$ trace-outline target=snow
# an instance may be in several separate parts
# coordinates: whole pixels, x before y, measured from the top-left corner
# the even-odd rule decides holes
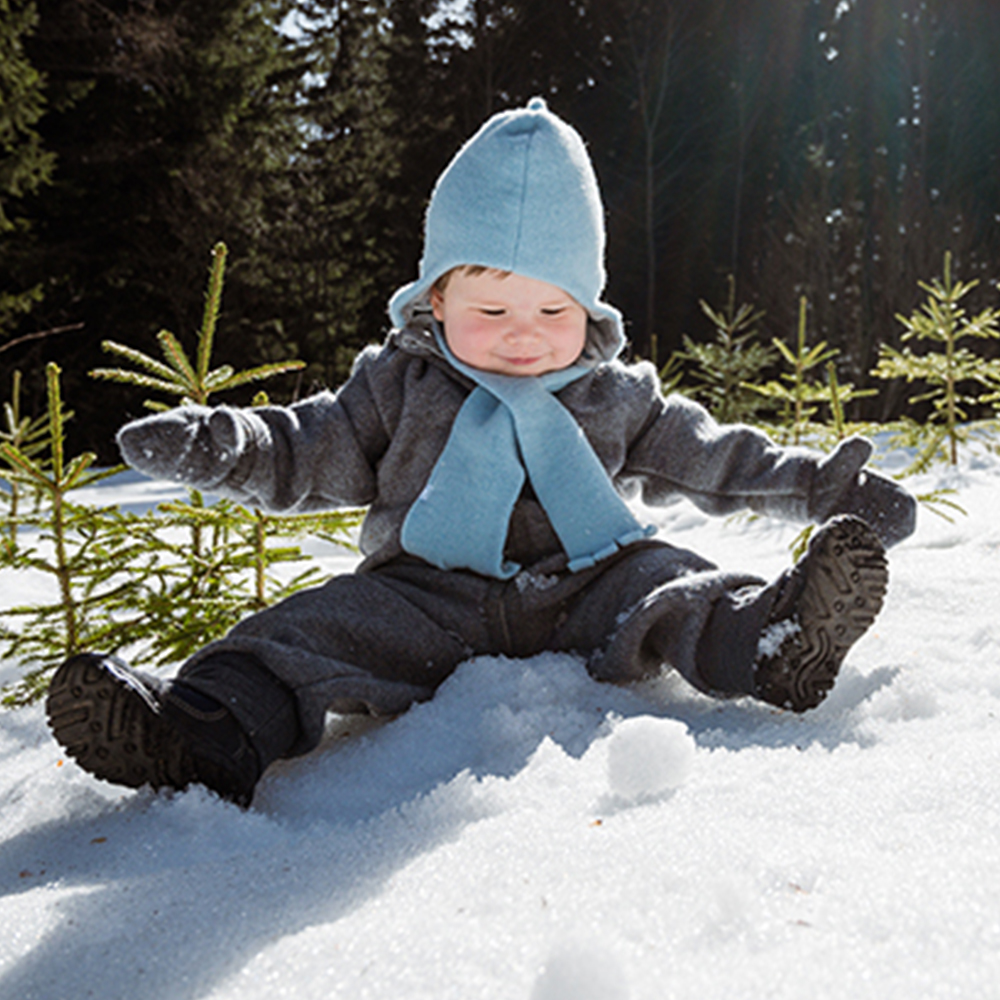
[[[786,639],[800,632],[802,628],[796,619],[786,619],[769,624],[761,633],[757,649],[758,658],[772,657],[778,653]]]
[[[320,750],[271,769],[247,813],[197,788],[178,794],[118,789],[84,774],[48,736],[41,707],[0,713],[0,999],[180,1000],[486,998],[490,1000],[732,1000],[736,998],[987,998],[1000,993],[1000,462],[985,452],[948,477],[939,471],[907,484],[919,492],[950,484],[968,515],[951,524],[922,510],[917,534],[890,553],[891,582],[883,614],[851,652],[829,699],[802,717],[744,699],[720,703],[699,695],[671,675],[630,690],[595,683],[574,657],[482,658],[464,664],[430,701],[387,724],[333,717]],[[710,520],[685,503],[641,514],[658,522],[662,536],[728,567],[771,576],[787,564],[796,528],[763,519]],[[101,501],[141,506],[166,496],[168,488],[127,477],[94,488]],[[0,607],[37,591],[36,579],[0,573]],[[328,551],[322,557],[333,571],[350,565]],[[16,677],[15,664],[0,664],[0,680]]]

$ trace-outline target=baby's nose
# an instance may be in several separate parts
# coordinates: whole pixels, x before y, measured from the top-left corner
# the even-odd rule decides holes
[[[524,339],[535,336],[536,332],[534,324],[530,320],[514,317],[509,325],[507,335],[510,339],[517,340]]]

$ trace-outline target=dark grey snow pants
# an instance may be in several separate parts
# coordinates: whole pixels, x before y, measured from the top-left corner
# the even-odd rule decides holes
[[[579,654],[596,680],[623,683],[650,677],[668,665],[699,689],[727,696],[752,693],[752,665],[759,635],[773,602],[757,577],[720,572],[697,554],[650,540],[634,544],[583,572],[546,574],[543,565],[505,582],[462,571],[443,571],[408,556],[369,571],[334,577],[323,586],[303,591],[237,624],[226,637],[203,648],[184,665],[177,677],[227,705],[255,743],[263,763],[309,751],[320,741],[326,711],[395,714],[432,694],[461,662],[478,655],[531,656],[546,650]]]

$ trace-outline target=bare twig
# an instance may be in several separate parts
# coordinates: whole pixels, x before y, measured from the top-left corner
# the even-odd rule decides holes
[[[0,353],[25,342],[49,336],[83,328],[85,324],[82,322],[74,324],[58,327],[21,336],[4,344],[0,345]]]

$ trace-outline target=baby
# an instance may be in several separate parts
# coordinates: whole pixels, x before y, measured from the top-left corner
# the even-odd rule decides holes
[[[346,385],[287,407],[239,408],[187,406],[131,422],[117,436],[125,461],[146,474],[217,492],[248,505],[284,512],[367,504],[358,569],[251,616],[189,659],[171,681],[140,673],[113,656],[86,652],[66,660],[53,677],[46,709],[55,736],[85,770],[120,785],[182,788],[198,782],[245,807],[268,764],[315,748],[328,711],[393,715],[426,698],[467,658],[484,655],[531,656],[547,650],[576,653],[597,680],[624,684],[673,668],[700,691],[723,697],[749,696],[799,713],[817,705],[832,687],[844,657],[881,609],[888,577],[884,549],[913,532],[916,502],[895,483],[863,468],[872,446],[858,437],[845,441],[830,455],[780,447],[746,425],[719,426],[700,406],[681,396],[663,397],[654,367],[619,361],[624,342],[621,315],[604,301],[604,215],[594,171],[579,135],[537,100],[495,116],[460,150],[437,182],[429,208],[419,277],[390,299],[394,327],[383,345],[362,352]],[[652,505],[683,496],[713,515],[745,510],[820,524],[803,559],[770,583],[745,572],[722,571],[701,556],[654,537],[622,498],[637,495]]]

